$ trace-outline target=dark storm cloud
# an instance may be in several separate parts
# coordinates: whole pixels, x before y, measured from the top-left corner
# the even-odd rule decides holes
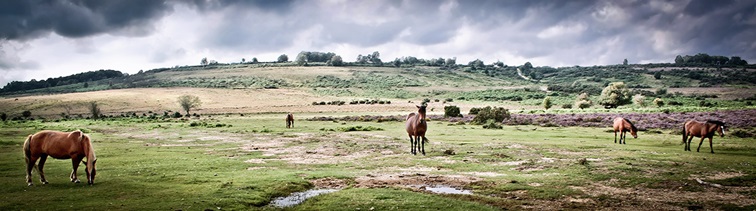
[[[82,37],[119,30],[128,27],[140,27],[148,24],[151,20],[164,16],[171,8],[165,1],[153,0],[113,0],[109,1],[91,0],[6,0],[0,2],[0,26],[0,39],[17,40],[25,40],[32,39],[50,32],[54,32],[62,36],[74,38]]]

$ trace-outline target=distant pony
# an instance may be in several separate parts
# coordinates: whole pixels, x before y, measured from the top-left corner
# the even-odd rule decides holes
[[[622,144],[626,144],[626,132],[628,132],[629,131],[634,138],[637,138],[637,129],[632,122],[625,118],[620,117],[616,117],[613,121],[613,125],[615,137],[615,143],[617,143],[617,133],[619,130],[620,134],[620,139],[619,143]]]
[[[31,172],[34,167],[37,167],[41,178],[40,180],[42,184],[47,184],[43,170],[45,162],[48,156],[58,159],[71,159],[73,169],[70,175],[71,182],[78,183],[81,181],[77,178],[77,169],[82,160],[86,157],[85,168],[88,184],[93,185],[96,173],[96,163],[97,159],[89,136],[84,134],[80,131],[66,132],[53,131],[45,130],[28,136],[23,146],[23,150],[27,166],[26,171],[26,179],[29,186],[33,186]],[[40,164],[35,165],[38,159]]]
[[[294,120],[294,118],[292,113],[288,113],[286,117],[286,128],[293,128]]]
[[[710,143],[711,153],[714,153],[712,139],[715,133],[719,133],[722,138],[725,134],[725,123],[720,121],[713,120],[709,120],[705,122],[701,122],[694,120],[690,120],[685,122],[683,129],[683,144],[685,144],[684,151],[691,151],[690,146],[693,137],[701,137],[701,140],[697,149],[698,153],[702,144],[705,138],[708,138]]]
[[[420,106],[416,106],[418,109],[417,115],[416,113],[411,113],[407,116],[406,121],[406,130],[410,139],[411,147],[411,152],[414,156],[418,152],[422,152],[423,155],[425,155],[424,145],[427,140],[425,136],[427,129],[427,124],[425,119],[426,115],[426,105],[424,104]]]

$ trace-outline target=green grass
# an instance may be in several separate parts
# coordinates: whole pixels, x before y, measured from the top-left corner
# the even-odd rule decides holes
[[[526,126],[506,126],[500,130],[483,129],[475,125],[457,125],[430,119],[426,156],[410,156],[404,122],[331,122],[297,121],[294,128],[287,130],[278,115],[263,114],[220,118],[216,121],[231,127],[191,127],[189,122],[142,122],[125,120],[99,121],[80,120],[42,123],[38,121],[0,123],[0,160],[1,210],[129,209],[166,210],[243,209],[277,209],[268,205],[273,198],[316,187],[309,180],[324,178],[339,178],[351,181],[345,190],[315,197],[291,209],[300,210],[384,210],[388,209],[411,210],[470,210],[517,209],[537,205],[542,201],[563,201],[566,197],[610,201],[621,200],[624,196],[594,195],[577,187],[592,187],[599,184],[620,188],[645,188],[662,192],[667,189],[696,193],[709,190],[707,186],[697,185],[693,177],[728,186],[753,187],[755,143],[749,140],[729,136],[715,139],[716,154],[690,152],[683,151],[677,136],[667,133],[640,133],[638,139],[630,139],[626,145],[614,144],[606,128],[573,128]],[[34,186],[26,187],[21,145],[26,135],[42,129],[70,130],[83,129],[90,132],[98,154],[98,174],[95,186],[69,183],[70,161],[49,159],[45,171],[50,184],[40,185],[38,173],[34,172]],[[474,191],[474,195],[440,195],[414,191],[405,187],[356,187],[354,179],[371,175],[403,173],[437,176],[467,176],[481,179],[463,186]],[[706,207],[737,207],[741,205],[720,201],[703,201]],[[741,176],[715,180],[706,178],[721,172],[740,172]],[[565,203],[556,208],[589,208],[593,205]],[[338,128],[372,128],[368,131],[341,132]],[[680,201],[665,203],[670,206],[686,206]],[[329,114],[302,114],[300,118]],[[292,162],[310,156],[315,159]],[[753,197],[753,192],[743,192],[744,195]],[[446,155],[447,149],[456,153]],[[520,200],[511,200],[515,194]]]

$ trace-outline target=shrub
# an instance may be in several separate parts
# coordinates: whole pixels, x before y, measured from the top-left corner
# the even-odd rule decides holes
[[[30,112],[32,111],[26,110],[22,112],[22,116],[25,118],[27,118],[31,117],[32,113]]]
[[[96,120],[101,116],[101,112],[99,107],[98,106],[97,102],[93,101],[88,104],[88,108],[90,112],[91,116],[92,114],[92,119]]]
[[[657,98],[653,100],[653,102],[657,107],[661,107],[665,105],[663,104],[665,104],[663,100],[659,98]]]
[[[500,125],[493,121],[488,121],[488,123],[483,125],[483,128],[486,129],[502,129],[504,128]]]
[[[589,99],[589,97],[587,93],[582,93],[576,97],[575,107],[582,109],[591,107],[593,103]]]
[[[544,98],[543,103],[542,102],[543,107],[547,110],[552,107],[553,104],[552,103],[550,96],[546,96],[548,97]]]
[[[510,119],[510,115],[509,110],[501,107],[493,107],[487,106],[487,107],[480,109],[477,114],[470,123],[477,124],[485,124],[487,121],[492,120],[495,122],[501,122],[506,119]]]
[[[177,111],[173,113],[172,117],[175,118],[181,118],[182,116],[183,115],[179,112]]]
[[[478,108],[475,107],[471,108],[468,114],[473,115],[477,115],[481,109],[482,108]]]
[[[633,102],[637,105],[641,107],[645,107],[645,97],[642,95],[637,95],[633,96]]]
[[[572,108],[572,104],[563,104],[562,107],[564,109],[571,109]]]
[[[444,117],[462,117],[459,107],[455,106],[445,106],[444,109]]]
[[[599,104],[604,106],[608,108],[615,108],[622,105],[629,104],[631,101],[630,91],[623,82],[615,82],[610,84],[603,89],[599,100]]]
[[[5,112],[1,112],[3,113],[0,113],[0,118],[2,121],[6,121],[8,116],[7,115]]]

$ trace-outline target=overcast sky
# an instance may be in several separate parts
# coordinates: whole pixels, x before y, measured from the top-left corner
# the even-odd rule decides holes
[[[11,81],[49,78],[102,69],[112,69],[130,73],[157,68],[199,64],[203,57],[223,63],[237,62],[255,57],[262,61],[274,61],[280,54],[287,54],[291,60],[301,51],[333,52],[349,61],[354,61],[358,55],[379,51],[383,61],[390,61],[398,57],[411,56],[421,58],[456,57],[458,64],[481,58],[487,65],[498,60],[510,65],[520,65],[529,61],[535,66],[562,66],[619,64],[626,58],[631,63],[673,62],[675,55],[693,55],[700,52],[712,55],[739,56],[751,63],[756,63],[756,0],[593,1],[584,0],[522,1],[496,0],[407,0],[403,1],[293,0],[195,0],[191,1],[157,0],[0,0],[0,87]]]

